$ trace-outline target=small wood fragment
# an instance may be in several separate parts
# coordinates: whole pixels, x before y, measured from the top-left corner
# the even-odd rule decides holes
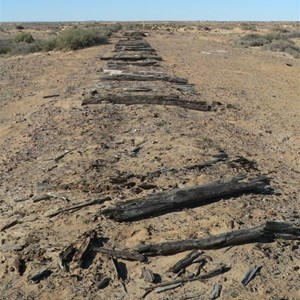
[[[150,270],[144,267],[143,266],[142,272],[142,276],[146,282],[153,283],[155,282],[155,277],[154,273]]]
[[[49,95],[43,96],[43,99],[52,98],[58,97],[61,95],[57,94],[51,94],[53,95]]]
[[[65,272],[69,272],[69,264],[72,260],[76,252],[76,247],[75,249],[74,245],[71,245],[69,246],[61,252],[60,252],[59,256],[60,262],[60,266]]]
[[[109,284],[111,279],[109,277],[105,277],[103,278],[97,283],[97,287],[98,289],[102,289],[106,288]]]
[[[44,200],[48,200],[52,197],[48,194],[43,194],[41,195],[37,195],[32,198],[33,202],[36,203]]]
[[[111,260],[113,264],[117,277],[117,279],[122,279],[120,280],[125,281],[127,278],[127,269],[125,264],[118,261],[117,259],[113,258]]]
[[[52,273],[52,271],[48,269],[46,269],[38,273],[37,274],[30,277],[29,280],[30,281],[34,283],[39,283],[40,281],[45,279],[49,277]]]
[[[68,198],[64,197],[65,196],[58,195],[51,193],[44,193],[46,194],[38,195],[37,195],[32,198],[34,203],[36,203],[44,200],[48,200],[52,198],[61,199],[65,201],[68,201]]]
[[[146,260],[145,256],[135,251],[131,250],[123,249],[121,250],[111,249],[100,247],[93,247],[93,251],[103,254],[105,254],[111,257],[117,258],[121,258],[127,260],[134,261],[138,261],[142,262]]]
[[[214,285],[212,291],[210,295],[209,299],[212,300],[219,298],[221,294],[222,289],[222,285],[217,283],[215,284]]]
[[[261,268],[261,266],[255,266],[253,267],[248,271],[246,273],[241,281],[241,283],[244,285],[242,286],[247,286],[252,279],[256,276],[257,272],[259,272]]]
[[[55,158],[54,159],[55,162],[57,162],[63,158],[68,154],[74,151],[75,150],[77,149],[75,147],[74,149],[68,150],[61,154]]]
[[[113,264],[115,272],[116,272],[117,278],[118,279],[120,280],[120,283],[122,287],[123,288],[125,293],[127,293],[127,289],[125,283],[126,278],[127,280],[127,269],[125,264],[124,263],[120,263],[117,259],[113,258],[111,260]]]
[[[16,219],[3,226],[0,230],[0,232],[2,232],[18,224],[19,224],[19,219]]]
[[[146,290],[146,291],[153,290],[159,287],[163,287],[168,286],[174,284],[179,284],[177,283],[183,284],[187,282],[191,282],[196,281],[206,280],[213,277],[217,276],[226,272],[230,270],[230,268],[225,266],[226,265],[221,265],[221,266],[205,274],[201,274],[201,275],[195,277],[191,277],[180,279],[175,280],[158,284],[154,286],[142,288]]]
[[[176,284],[171,284],[161,287],[156,288],[155,287],[154,292],[159,293],[164,292],[168,290],[174,289],[180,286],[182,286],[182,283],[174,283]]]
[[[194,299],[199,300],[202,298],[200,297],[204,295],[202,294],[196,294],[194,295],[188,296],[181,299],[182,300],[189,300]]]
[[[17,256],[14,261],[14,266],[18,274],[21,276],[23,275],[26,269],[26,264],[24,259],[23,259],[19,256]]]
[[[171,272],[175,273],[179,273],[182,269],[184,269],[193,263],[199,256],[203,254],[203,251],[199,250],[197,250],[190,253],[171,267],[170,267],[168,271]]]
[[[74,256],[73,260],[78,262],[78,266],[82,268],[91,250],[92,246],[93,239],[96,237],[96,234],[93,232],[90,233],[87,233],[82,242],[79,248],[77,253]]]

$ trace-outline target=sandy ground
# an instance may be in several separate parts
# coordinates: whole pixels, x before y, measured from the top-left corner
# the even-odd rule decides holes
[[[97,254],[92,263],[84,268],[71,264],[71,273],[66,273],[58,267],[58,254],[87,231],[96,230],[98,235],[108,239],[107,245],[112,247],[131,248],[142,242],[161,242],[167,240],[196,238],[260,224],[267,220],[299,220],[300,134],[300,60],[285,55],[235,47],[232,34],[216,31],[176,32],[152,31],[147,39],[163,58],[163,68],[167,73],[186,78],[195,85],[204,100],[222,102],[221,108],[212,112],[196,112],[174,107],[136,105],[132,106],[105,104],[81,107],[82,97],[97,85],[105,62],[98,59],[112,51],[117,38],[111,39],[111,44],[72,52],[52,52],[0,59],[0,228],[17,219],[18,224],[0,233],[0,299],[140,299],[144,292],[141,288],[148,285],[141,276],[142,263],[122,261],[127,265],[126,294],[115,274],[112,263],[106,256]],[[221,283],[223,287],[221,299],[300,299],[300,256],[299,241],[280,241],[270,244],[252,244],[226,249],[205,251],[213,260],[203,269],[209,271],[222,262],[231,267],[231,271],[204,282],[193,282],[162,294],[150,293],[146,299],[185,299],[190,296],[201,294],[197,299],[208,299],[214,283]],[[273,195],[244,195],[197,208],[186,210],[132,223],[117,223],[105,218],[98,212],[116,202],[176,187],[187,187],[238,174],[256,175],[265,174],[272,178]],[[156,187],[150,190],[142,189],[138,179],[123,185],[114,184],[109,179],[123,172],[141,174],[164,167],[181,167],[212,159],[222,149],[233,159],[240,156],[256,162],[256,166],[222,163],[197,171],[162,175],[150,181]],[[50,219],[46,215],[63,207],[101,197],[109,194],[113,199],[100,206],[94,206]],[[173,278],[166,270],[187,253],[177,255],[151,258],[147,266],[165,280]],[[262,266],[260,273],[246,288],[240,282],[243,275],[253,264]],[[29,282],[29,277],[46,268],[52,271],[51,276],[37,284]],[[49,192],[60,197],[34,203],[32,197],[42,192]],[[22,277],[17,273],[14,262],[18,256],[25,261],[26,269]],[[97,289],[97,280],[104,275],[112,278],[108,287],[102,290]],[[73,150],[59,161],[54,160],[66,150]],[[137,156],[131,155],[133,149],[141,144],[141,149]],[[59,96],[51,98],[42,98],[54,94]]]

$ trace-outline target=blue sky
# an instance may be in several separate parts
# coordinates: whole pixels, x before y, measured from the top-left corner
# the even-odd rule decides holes
[[[15,22],[34,21],[71,21],[104,20],[119,21],[154,20],[202,20],[235,21],[299,21],[300,19],[300,0],[0,0],[0,22],[6,22],[11,21]]]

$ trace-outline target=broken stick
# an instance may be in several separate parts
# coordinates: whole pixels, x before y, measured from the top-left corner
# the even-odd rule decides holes
[[[226,272],[230,270],[230,268],[224,265],[221,265],[221,266],[211,271],[206,273],[207,274],[202,274],[198,276],[185,278],[162,283],[154,286],[142,288],[145,289],[147,291],[151,291],[161,287],[164,287],[176,284],[180,284],[180,285],[184,284],[188,282],[206,280],[213,277],[217,276]]]
[[[82,203],[66,208],[60,209],[57,211],[53,213],[48,215],[49,219],[50,218],[54,217],[62,213],[67,212],[73,212],[78,210],[82,208],[94,205],[98,205],[103,203],[106,201],[111,200],[111,198],[110,196],[106,196],[104,197],[99,199],[95,199],[88,202]]]

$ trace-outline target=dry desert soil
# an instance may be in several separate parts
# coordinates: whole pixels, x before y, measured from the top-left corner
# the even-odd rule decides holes
[[[212,111],[199,111],[176,106],[143,104],[128,105],[105,102],[99,104],[82,106],[82,102],[91,92],[101,94],[104,88],[102,77],[108,63],[102,56],[115,55],[114,48],[126,31],[120,31],[112,36],[109,44],[74,51],[38,53],[0,58],[0,299],[143,299],[145,287],[155,285],[146,281],[142,274],[143,267],[151,270],[161,282],[192,277],[197,272],[204,274],[225,264],[229,271],[208,279],[192,281],[162,292],[152,291],[144,299],[210,299],[214,283],[222,286],[220,299],[290,299],[300,299],[300,241],[279,238],[272,242],[257,242],[219,249],[205,250],[201,261],[188,266],[180,275],[169,272],[169,268],[190,252],[149,257],[147,262],[131,261],[94,252],[89,246],[91,241],[112,249],[133,249],[138,245],[177,240],[198,239],[230,231],[257,226],[271,220],[300,223],[300,125],[300,60],[288,54],[241,47],[235,43],[236,38],[248,32],[238,24],[221,25],[213,22],[208,30],[194,28],[170,30],[148,28],[145,39],[163,59],[159,65],[139,69],[164,72],[169,75],[187,79],[198,93],[197,97],[213,106]],[[250,178],[264,175],[270,178],[270,192],[243,193],[219,199],[203,206],[187,207],[135,221],[119,222],[101,213],[106,209],[124,201],[178,188],[187,188],[215,181],[228,182],[232,177],[241,175]],[[103,203],[61,213],[53,217],[48,216],[58,210],[108,196],[112,199]],[[261,267],[255,276],[245,287],[240,281],[253,266]],[[70,245],[73,250],[68,266],[62,266],[60,253]],[[221,155],[227,158],[204,168],[188,169],[189,166],[213,160]],[[259,24],[257,30],[265,33],[275,24]],[[151,82],[165,89],[173,83]],[[85,245],[88,249],[81,261],[78,255]],[[134,82],[119,82],[123,88],[130,88]],[[108,278],[106,287],[99,285],[104,278]],[[33,34],[43,34],[35,29],[30,29]],[[44,270],[39,280],[34,276]],[[300,25],[280,24],[291,28]],[[155,177],[146,175],[157,170]]]

